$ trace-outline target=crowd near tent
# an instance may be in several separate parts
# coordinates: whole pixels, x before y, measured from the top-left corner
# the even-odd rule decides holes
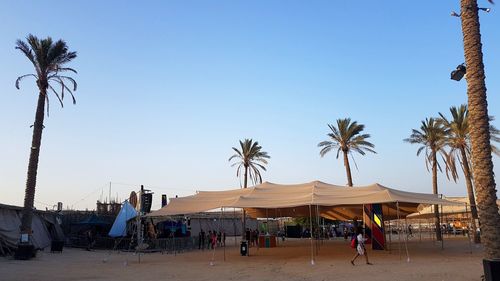
[[[347,220],[362,216],[362,204],[383,204],[384,219],[395,219],[399,216],[404,217],[421,209],[428,205],[462,205],[464,204],[441,199],[438,195],[410,192],[393,189],[376,183],[371,185],[350,187],[329,184],[319,181],[315,181],[307,183],[286,185],[267,182],[245,189],[236,189],[224,191],[200,191],[191,196],[177,198],[173,198],[168,205],[147,215],[156,217],[195,213],[222,208],[244,208],[252,218],[267,217],[306,217],[310,215],[312,205],[321,217],[332,219]]]
[[[61,221],[58,217],[57,213],[48,211],[35,211],[33,216],[32,227],[32,242],[35,248],[42,249],[51,245],[51,241],[53,240],[64,241],[64,235],[61,226]],[[0,255],[4,255],[10,253],[15,249],[20,236],[21,217],[22,207],[0,204]]]

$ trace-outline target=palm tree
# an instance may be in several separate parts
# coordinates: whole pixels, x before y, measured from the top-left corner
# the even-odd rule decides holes
[[[267,152],[262,151],[262,147],[258,144],[257,140],[255,143],[252,139],[246,139],[243,141],[239,141],[241,150],[234,147],[232,148],[236,153],[230,157],[228,161],[230,162],[235,159],[235,162],[230,166],[237,167],[236,177],[241,177],[243,169],[243,180],[244,178],[243,188],[247,188],[248,180],[249,176],[254,185],[258,183],[262,183],[262,179],[261,174],[259,168],[266,172],[266,169],[264,165],[268,164],[267,159],[271,159]],[[246,216],[245,211],[243,208],[242,221],[242,234],[245,238],[246,222]]]
[[[446,143],[450,148],[447,161],[452,172],[451,171],[452,176],[455,181],[458,179],[458,174],[456,170],[455,158],[460,162],[462,170],[464,174],[471,212],[472,218],[472,225],[474,240],[475,243],[480,243],[480,239],[478,234],[476,231],[476,221],[478,217],[470,169],[469,160],[470,151],[469,140],[469,128],[467,114],[468,114],[466,105],[462,105],[459,107],[451,107],[450,110],[452,117],[451,122],[441,113],[439,113],[441,120],[448,131],[448,135],[446,137]]]
[[[48,92],[49,90],[55,95],[62,107],[65,92],[70,93],[74,105],[75,101],[73,94],[77,87],[76,81],[71,77],[64,75],[67,72],[77,73],[74,69],[64,66],[77,57],[76,52],[69,52],[66,43],[60,39],[54,43],[50,37],[44,39],[40,39],[30,34],[25,41],[17,40],[16,45],[16,49],[20,50],[28,59],[33,65],[35,69],[35,73],[27,74],[18,77],[15,83],[16,88],[19,89],[19,84],[21,80],[28,77],[32,77],[36,79],[36,83],[39,90],[38,101],[33,128],[32,143],[30,153],[24,203],[22,214],[21,234],[26,234],[31,235],[31,227],[38,165],[45,111],[45,105],[47,102],[47,115],[49,112],[49,99]]]
[[[438,194],[437,173],[438,169],[442,171],[440,164],[438,163],[437,154],[440,153],[446,166],[447,165],[446,161],[447,155],[444,149],[446,142],[447,131],[442,123],[433,118],[426,118],[426,120],[422,122],[420,130],[413,129],[411,136],[403,141],[413,144],[421,144],[417,151],[417,156],[419,156],[421,152],[425,150],[425,163],[428,170],[430,164],[432,167],[432,175],[433,193],[437,195]],[[442,240],[438,205],[434,205],[435,222],[436,230],[436,236],[437,240]]]
[[[473,176],[475,184],[477,199],[478,214],[481,219],[481,230],[482,240],[485,250],[485,257],[489,259],[500,259],[500,216],[496,202],[497,198],[496,193],[496,185],[494,176],[490,140],[490,128],[488,114],[484,68],[477,0],[461,0],[461,20],[463,37],[465,61],[467,68],[467,75],[466,73],[470,132],[472,161],[473,165]]]
[[[333,149],[337,149],[336,159],[338,159],[341,150],[343,152],[344,164],[346,171],[348,183],[348,186],[352,187],[353,185],[350,166],[348,157],[353,151],[365,156],[365,151],[376,153],[373,149],[376,146],[366,140],[371,136],[368,134],[360,134],[364,129],[364,124],[359,124],[355,121],[351,123],[351,118],[337,119],[337,127],[327,124],[331,131],[332,132],[327,134],[331,140],[323,141],[318,144],[318,147],[321,147],[320,154],[323,158],[327,153]]]
[[[470,146],[468,114],[467,105],[464,104],[459,107],[451,107],[450,111],[452,119],[448,120],[442,113],[439,113],[441,120],[448,131],[446,139],[447,144],[450,148],[447,161],[453,178],[456,182],[458,178],[455,159],[457,158],[464,174],[468,195],[472,218],[472,226],[475,243],[480,243],[480,237],[476,231],[476,220],[479,220],[476,204],[474,192],[472,176],[470,168]],[[499,132],[494,126],[490,125],[490,134],[493,141],[500,141]],[[491,145],[492,151],[497,154],[499,153],[497,148],[493,145]],[[494,118],[490,117],[490,121]]]

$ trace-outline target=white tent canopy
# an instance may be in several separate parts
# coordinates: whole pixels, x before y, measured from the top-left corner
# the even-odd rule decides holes
[[[159,210],[153,212],[147,215],[157,217],[202,212],[224,207],[244,208],[249,211],[250,216],[257,217],[270,216],[297,216],[306,215],[305,208],[309,206],[320,206],[320,213],[322,217],[344,219],[359,214],[353,210],[364,204],[376,204],[381,203],[387,205],[388,215],[395,209],[390,207],[391,203],[398,203],[402,216],[417,211],[419,206],[435,204],[442,205],[457,205],[458,203],[441,199],[436,195],[403,191],[392,189],[376,183],[368,186],[350,187],[334,185],[318,181],[308,183],[287,185],[277,184],[266,182],[250,188],[221,191],[206,191],[190,196],[172,199],[168,205]]]

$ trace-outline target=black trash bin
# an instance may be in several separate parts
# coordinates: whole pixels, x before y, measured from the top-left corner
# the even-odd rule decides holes
[[[242,241],[240,245],[240,252],[242,256],[247,256],[248,254],[248,245],[247,241]]]
[[[500,259],[483,259],[483,265],[485,276],[485,281],[493,281],[500,280]]]

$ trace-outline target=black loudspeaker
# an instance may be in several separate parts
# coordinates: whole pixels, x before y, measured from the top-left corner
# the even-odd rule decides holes
[[[161,206],[163,207],[167,205],[167,198],[166,194],[162,194],[162,199],[161,203],[162,201]]]
[[[485,281],[495,281],[500,280],[500,259],[493,260],[487,259],[483,259],[483,265],[485,276]]]
[[[20,244],[16,250],[14,256],[15,259],[18,260],[28,260],[35,257],[36,256],[36,252],[34,246],[30,244]]]
[[[61,253],[63,251],[64,241],[54,240],[51,243],[51,252],[57,252]]]
[[[150,193],[144,194],[144,192],[141,196],[141,212],[148,213],[150,212],[152,203],[152,193]]]

